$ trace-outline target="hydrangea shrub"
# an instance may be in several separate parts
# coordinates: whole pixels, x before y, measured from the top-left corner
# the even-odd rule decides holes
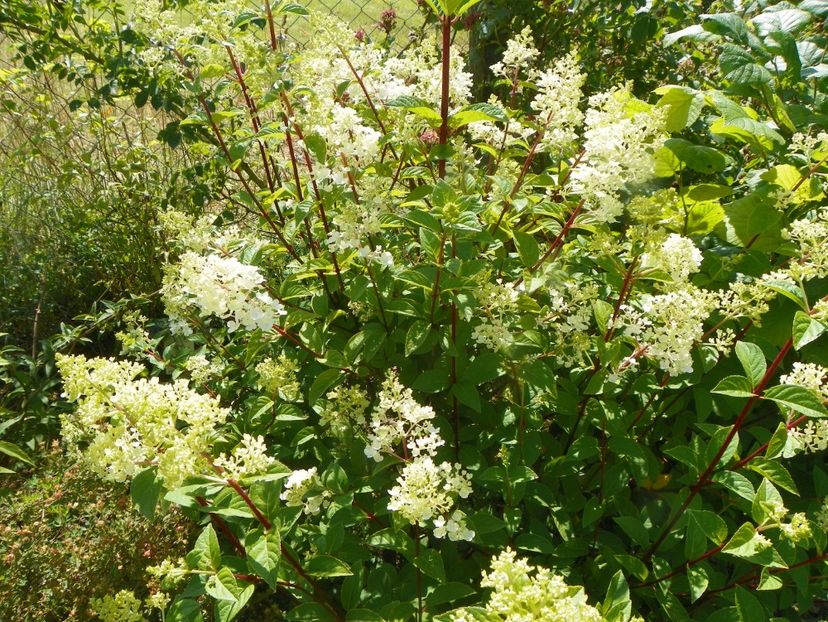
[[[177,504],[203,527],[191,553],[149,570],[160,589],[145,603],[124,592],[98,603],[102,619],[143,619],[160,611],[174,621],[234,618],[252,603],[271,602],[288,620],[462,620],[801,619],[825,590],[828,477],[818,454],[828,445],[825,333],[828,322],[828,218],[822,188],[828,141],[805,117],[787,133],[766,120],[736,91],[664,86],[651,103],[635,98],[626,83],[585,99],[577,51],[541,67],[529,32],[518,33],[492,71],[500,93],[484,103],[471,101],[471,78],[451,40],[454,26],[475,1],[442,0],[431,7],[440,22],[438,37],[397,52],[328,20],[314,18],[312,45],[296,54],[278,35],[279,18],[302,7],[266,2],[260,14],[235,1],[188,3],[193,17],[185,26],[162,2],[138,2],[130,21],[138,64],[179,97],[186,112],[172,127],[189,149],[224,164],[230,180],[216,217],[192,221],[170,212],[161,224],[179,247],[169,258],[161,294],[167,316],[151,325],[137,318],[121,338],[133,361],[60,357],[67,396],[79,406],[64,418],[65,438],[106,479],[130,482],[136,505],[148,514]],[[719,142],[703,145],[698,128]]]

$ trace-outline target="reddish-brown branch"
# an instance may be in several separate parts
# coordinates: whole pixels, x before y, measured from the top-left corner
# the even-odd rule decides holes
[[[644,558],[649,559],[665,540],[673,527],[695,497],[707,483],[708,479],[715,469],[735,436],[744,423],[745,420],[784,358],[793,345],[792,339],[788,339],[770,365],[762,378],[753,390],[753,395],[747,402],[738,415],[728,434],[715,455],[697,481],[692,487],[685,500],[677,511],[667,523],[649,550],[645,553]]]
[[[442,31],[441,98],[441,106],[440,110],[441,122],[439,133],[439,143],[444,149],[448,142],[448,126],[450,91],[450,59],[451,41],[452,19],[447,15],[443,15],[441,19]],[[446,173],[446,154],[442,152],[438,164],[438,173],[440,178],[444,178]]]

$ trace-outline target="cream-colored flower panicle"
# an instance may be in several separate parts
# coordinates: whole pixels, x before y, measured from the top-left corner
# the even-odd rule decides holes
[[[174,327],[178,327],[179,332],[188,333],[186,318],[191,308],[201,316],[214,316],[225,320],[231,332],[238,329],[271,331],[279,316],[286,313],[282,304],[271,297],[265,288],[265,279],[257,267],[243,263],[234,257],[212,253],[205,255],[187,251],[177,265],[168,270],[164,280],[163,295],[166,311]]]
[[[233,450],[230,455],[222,454],[215,460],[214,464],[224,470],[224,476],[236,480],[265,472],[275,461],[273,457],[267,455],[263,436],[254,437],[249,434],[244,434],[240,442]]]
[[[508,548],[492,560],[490,573],[484,572],[481,586],[494,589],[485,607],[485,620],[509,622],[603,622],[603,618],[597,609],[588,604],[585,593],[581,587],[569,586],[563,578],[547,569],[530,565],[525,558],[517,558],[514,551]],[[462,609],[453,613],[452,622],[469,622],[482,619],[477,615]]]
[[[640,184],[651,179],[655,170],[654,151],[662,145],[665,138],[663,110],[651,107],[633,97],[629,85],[598,94],[590,98],[585,124],[583,155],[571,171],[570,182],[572,190],[584,198],[586,208],[597,222],[613,222],[624,212],[620,193],[626,186]]]
[[[142,370],[141,365],[108,359],[57,355],[58,368],[64,379],[65,397],[77,403],[76,411],[62,415],[62,434],[70,444],[80,448],[89,467],[100,476],[111,481],[126,481],[147,467],[156,466],[160,477],[168,489],[177,487],[190,475],[209,472],[210,466],[207,456],[215,439],[215,428],[226,421],[230,410],[221,407],[217,399],[193,391],[184,378],[169,384],[162,384],[158,378],[135,378]]]
[[[365,454],[379,463],[385,455],[393,455],[397,446],[403,444],[402,452],[405,463],[394,486],[389,490],[388,509],[398,513],[411,524],[426,525],[433,520],[434,534],[438,538],[448,535],[450,539],[472,539],[475,533],[466,526],[465,515],[454,508],[457,498],[467,499],[472,491],[469,473],[456,464],[447,462],[437,463],[434,458],[439,448],[444,445],[444,440],[431,421],[436,415],[431,407],[421,405],[414,399],[412,391],[400,383],[395,372],[391,371],[382,385],[377,404],[372,413]]]

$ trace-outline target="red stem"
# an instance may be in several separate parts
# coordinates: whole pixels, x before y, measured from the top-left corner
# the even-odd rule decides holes
[[[715,469],[733,439],[743,424],[747,416],[781,363],[793,344],[793,340],[789,338],[770,365],[762,378],[753,390],[753,395],[741,410],[724,441],[715,455],[692,488],[679,509],[667,523],[654,543],[644,555],[644,559],[649,559],[658,549],[667,537],[675,524],[695,497],[707,483],[709,477]]]
[[[442,27],[442,57],[441,108],[440,112],[441,116],[441,124],[439,132],[439,144],[444,147],[448,141],[448,126],[450,87],[450,56],[452,19],[447,15],[443,15],[441,19]],[[444,179],[446,172],[446,160],[445,153],[442,153],[438,164],[439,177]]]

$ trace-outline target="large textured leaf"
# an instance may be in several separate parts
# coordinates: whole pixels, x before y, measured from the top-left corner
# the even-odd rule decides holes
[[[721,171],[728,165],[729,161],[728,157],[720,151],[714,148],[706,146],[694,144],[684,139],[678,138],[671,138],[664,143],[667,148],[674,153],[677,159],[691,169],[700,173],[713,173]]]
[[[766,124],[748,117],[741,117],[728,120],[722,119],[716,121],[709,127],[712,134],[724,137],[732,138],[749,145],[760,152],[768,152],[779,146],[785,145],[785,140],[781,135]]]
[[[741,85],[746,84],[767,84],[772,78],[770,72],[755,61],[754,57],[740,47],[730,44],[725,44],[722,48],[719,60],[725,79],[735,84]]]
[[[757,29],[757,34],[761,37],[767,36],[771,33],[777,31],[788,33],[794,33],[799,31],[811,21],[812,15],[807,11],[797,8],[787,8],[779,10],[767,10],[755,17],[751,20]]]
[[[703,21],[703,26],[706,30],[715,34],[728,36],[738,41],[747,39],[747,26],[742,17],[735,13],[721,13],[719,14],[704,14],[700,16]]]
[[[697,120],[704,106],[705,100],[704,94],[688,87],[674,86],[660,87],[656,92],[662,96],[656,107],[667,107],[666,127],[669,132],[678,132],[691,125]]]
[[[720,236],[732,244],[761,251],[771,251],[776,249],[782,241],[780,230],[781,215],[774,207],[769,196],[763,194],[755,193],[730,203],[724,208],[726,220],[717,230]]]

